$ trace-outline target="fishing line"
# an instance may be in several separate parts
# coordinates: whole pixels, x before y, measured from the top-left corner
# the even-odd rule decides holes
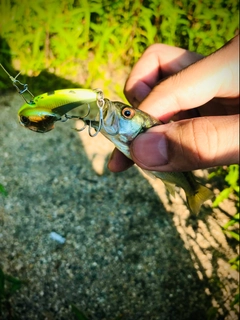
[[[11,76],[8,72],[3,66],[0,62],[0,65],[4,71],[9,77],[12,82],[13,86],[16,88],[18,93],[19,93],[26,103],[31,104],[32,101],[31,100],[27,100],[24,96],[24,95],[26,92],[29,93],[34,99],[34,96],[28,88],[28,84],[21,83],[17,78],[20,74],[21,72],[18,73],[15,77]],[[21,89],[18,87],[20,86],[24,87]]]

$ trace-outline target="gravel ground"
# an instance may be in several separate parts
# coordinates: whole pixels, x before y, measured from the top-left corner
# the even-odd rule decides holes
[[[15,294],[7,308],[4,307],[3,319],[9,319],[9,312],[14,311],[19,319],[29,320],[56,319],[75,319],[70,306],[73,302],[89,319],[114,320],[118,319],[133,320],[175,320],[208,319],[208,314],[218,308],[218,316],[209,319],[237,319],[236,315],[230,312],[229,305],[237,286],[237,273],[231,269],[227,261],[236,255],[236,249],[233,242],[225,238],[220,226],[228,221],[228,214],[234,214],[233,204],[229,201],[225,202],[221,209],[212,210],[208,202],[196,220],[190,218],[181,192],[174,198],[168,197],[161,182],[156,180],[150,181],[134,167],[123,173],[113,174],[106,169],[106,158],[112,150],[112,145],[103,137],[89,138],[86,132],[78,133],[71,129],[74,122],[58,123],[55,130],[45,134],[38,134],[27,130],[18,125],[17,110],[22,104],[22,98],[13,93],[0,96],[0,147],[0,181],[9,193],[7,197],[0,196],[0,265],[5,272],[19,278],[27,280],[27,284]],[[50,237],[51,232],[55,232],[65,238],[65,243],[61,244]]]

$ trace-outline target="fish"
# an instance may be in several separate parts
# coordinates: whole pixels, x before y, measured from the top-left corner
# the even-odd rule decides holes
[[[130,147],[131,142],[140,134],[145,132],[150,128],[163,124],[162,122],[145,112],[124,103],[103,98],[102,92],[98,89],[94,90],[88,89],[64,89],[48,93],[43,94],[34,98],[34,100],[23,105],[18,112],[19,120],[22,125],[33,131],[43,133],[47,132],[53,129],[56,121],[65,121],[72,118],[80,119],[84,122],[84,126],[80,131],[89,125],[89,135],[93,137],[100,132],[109,140],[127,157],[131,160]],[[149,175],[161,179],[165,185],[169,193],[174,196],[175,192],[176,186],[182,188],[186,195],[187,204],[190,211],[193,215],[197,215],[203,203],[214,196],[213,192],[208,188],[198,182],[192,172],[163,172],[142,170]],[[82,117],[76,116],[68,117],[66,113],[79,106],[85,106],[88,105],[88,111],[86,115]],[[93,106],[98,108],[98,113],[94,117],[90,111]],[[94,134],[90,133],[93,128],[97,132]],[[64,114],[66,119],[61,119]]]
[[[115,147],[121,151],[125,156],[131,159],[130,148],[131,143],[139,134],[147,131],[148,129],[158,125],[164,124],[147,113],[131,106],[117,101],[111,101],[105,98],[105,105],[103,109],[103,121],[104,125],[102,125],[100,132],[115,145]],[[187,204],[192,214],[196,215],[198,214],[203,203],[214,196],[213,192],[208,188],[197,181],[196,178],[192,172],[163,172],[142,170],[149,175],[161,179],[165,185],[169,193],[174,196],[175,192],[176,186],[182,188],[186,195]],[[100,124],[98,121],[91,121],[91,125],[96,131]]]

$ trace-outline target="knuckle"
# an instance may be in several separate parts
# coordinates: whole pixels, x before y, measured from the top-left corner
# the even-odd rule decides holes
[[[211,166],[212,161],[215,157],[217,152],[217,143],[218,139],[215,127],[209,122],[207,118],[191,118],[193,119],[179,121],[179,122],[172,123],[173,126],[173,130],[170,138],[171,142],[171,152],[171,164],[174,170],[179,170],[180,167],[182,170],[197,169],[206,168],[207,166]]]
[[[164,44],[155,43],[157,44],[153,44],[151,45],[145,50],[144,55],[147,54],[151,54],[157,52],[158,52],[162,49],[163,45]]]

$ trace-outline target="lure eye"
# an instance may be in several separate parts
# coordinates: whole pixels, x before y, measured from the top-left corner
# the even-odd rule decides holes
[[[122,116],[127,119],[131,119],[133,118],[135,114],[135,110],[131,108],[127,107],[123,109],[122,112]]]
[[[21,123],[26,126],[27,125],[31,122],[30,121],[27,117],[23,116],[21,116],[20,119]]]

